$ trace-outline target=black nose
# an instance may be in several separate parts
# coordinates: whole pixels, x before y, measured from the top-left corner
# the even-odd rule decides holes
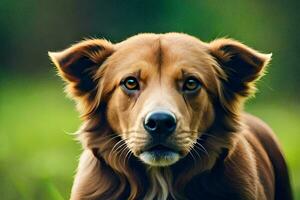
[[[166,137],[173,133],[176,128],[176,120],[175,116],[171,112],[165,111],[156,111],[158,112],[153,112],[148,114],[146,117],[144,122],[144,126],[145,130],[149,133],[154,137],[159,137],[163,136]]]

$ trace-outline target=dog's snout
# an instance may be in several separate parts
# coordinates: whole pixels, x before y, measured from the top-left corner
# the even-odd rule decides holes
[[[168,111],[157,111],[155,112],[149,113],[146,117],[144,121],[144,126],[145,130],[149,133],[154,137],[161,136],[167,136],[173,133],[176,128],[176,124],[177,122],[176,118],[174,114]]]

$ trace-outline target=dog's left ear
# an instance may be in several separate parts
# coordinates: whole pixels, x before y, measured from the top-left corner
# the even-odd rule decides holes
[[[266,65],[270,62],[271,58],[271,54],[263,54],[241,43],[231,39],[218,39],[209,43],[210,52],[215,58],[219,65],[223,70],[227,76],[225,82],[227,87],[234,92],[239,94],[243,96],[247,96],[251,94],[251,90],[254,87],[252,83],[263,75],[264,69]]]
[[[52,61],[56,66],[59,72],[59,74],[67,83],[68,93],[74,98],[83,96],[91,91],[96,87],[97,81],[94,76],[105,60],[114,52],[114,48],[113,44],[105,40],[101,39],[92,39],[80,42],[62,51],[58,52],[50,52],[48,53]]]

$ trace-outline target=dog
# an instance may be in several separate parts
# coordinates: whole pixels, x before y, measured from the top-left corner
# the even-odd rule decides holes
[[[169,199],[212,200],[292,200],[292,193],[287,166],[279,144],[271,129],[259,119],[244,112],[243,107],[245,100],[255,93],[255,83],[263,74],[271,58],[271,54],[263,54],[235,40],[223,38],[206,43],[190,35],[179,33],[151,34],[147,33],[133,36],[119,43],[115,44],[103,39],[87,39],[59,52],[49,52],[49,56],[56,67],[60,76],[66,81],[66,92],[75,101],[83,123],[76,134],[84,149],[82,153],[71,193],[71,200],[85,200],[108,199],[115,200],[154,199],[165,200]]]

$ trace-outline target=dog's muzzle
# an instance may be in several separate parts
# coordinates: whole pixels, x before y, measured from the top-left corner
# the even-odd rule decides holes
[[[151,142],[147,149],[144,150],[139,156],[141,160],[148,164],[152,166],[167,166],[173,164],[179,160],[179,154],[176,149],[169,145],[167,142],[168,137],[174,133],[176,129],[177,123],[177,119],[173,113],[165,110],[159,110],[161,111],[156,111],[148,113],[145,118],[144,123],[144,129],[150,134]]]

